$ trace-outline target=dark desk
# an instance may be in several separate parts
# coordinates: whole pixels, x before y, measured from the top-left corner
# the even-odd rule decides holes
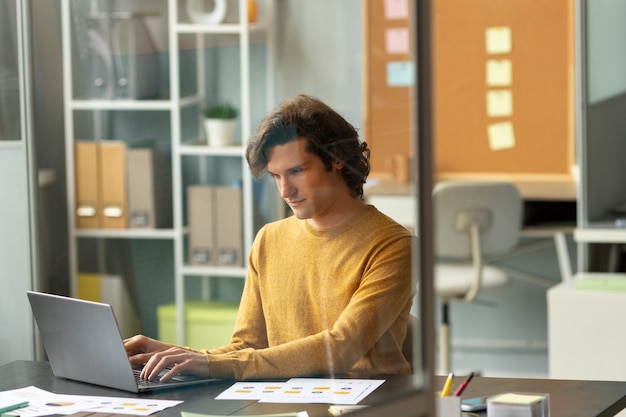
[[[574,417],[613,416],[626,407],[626,382],[579,381],[569,380],[516,379],[475,377],[464,393],[463,397],[490,395],[509,391],[522,392],[550,393],[551,417]],[[163,391],[150,394],[141,394],[141,398],[153,398],[177,400],[184,400],[182,404],[159,413],[159,417],[179,417],[182,410],[201,413],[231,415],[249,415],[288,412],[307,410],[310,417],[329,417],[327,404],[287,404],[259,403],[255,401],[214,400],[216,396],[231,385],[234,381],[222,381],[197,387]],[[0,391],[24,387],[32,385],[51,392],[62,394],[125,397],[137,397],[131,393],[55,378],[47,362],[17,361],[0,366]],[[399,389],[410,386],[410,378],[393,376],[361,403],[371,404],[379,400],[389,398]],[[443,385],[444,377],[436,377],[436,383],[438,387]]]

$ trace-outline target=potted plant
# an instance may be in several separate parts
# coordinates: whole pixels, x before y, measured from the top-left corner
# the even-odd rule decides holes
[[[234,133],[238,111],[234,106],[227,102],[222,102],[215,105],[207,107],[204,111],[204,119],[208,145],[225,146],[232,145],[234,141]]]

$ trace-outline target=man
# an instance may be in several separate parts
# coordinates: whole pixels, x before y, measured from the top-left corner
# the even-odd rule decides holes
[[[410,373],[411,369],[402,352],[412,298],[410,232],[362,201],[363,185],[369,172],[369,150],[366,144],[359,141],[356,129],[327,105],[312,97],[301,95],[282,103],[260,123],[247,148],[246,157],[253,175],[259,176],[266,172],[274,179],[281,196],[293,212],[293,216],[264,226],[257,235],[249,255],[249,268],[231,343],[215,349],[203,350],[169,345],[143,336],[136,336],[124,341],[132,365],[146,363],[141,377],[153,380],[164,368],[172,368],[161,379],[166,380],[180,373],[242,380],[256,378],[326,375],[349,372],[368,373]]]

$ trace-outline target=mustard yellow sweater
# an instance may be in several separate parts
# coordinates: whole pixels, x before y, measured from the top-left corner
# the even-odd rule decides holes
[[[410,233],[373,207],[369,206],[345,224],[326,231],[318,231],[294,216],[265,226],[259,231],[249,255],[249,268],[231,343],[213,350],[193,350],[205,354],[212,377],[244,379],[316,375],[327,375],[350,372],[410,373],[410,367],[401,352],[412,300]]]

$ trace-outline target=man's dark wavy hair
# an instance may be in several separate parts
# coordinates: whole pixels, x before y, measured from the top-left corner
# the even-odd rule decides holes
[[[283,145],[298,138],[304,138],[307,142],[307,151],[319,156],[328,170],[332,169],[333,162],[338,161],[343,162],[342,174],[354,197],[363,198],[363,186],[370,171],[370,150],[365,142],[360,142],[357,130],[339,114],[319,99],[302,94],[291,99],[284,101],[259,123],[256,133],[248,143],[246,151],[246,158],[253,175],[258,178],[265,172],[268,162],[268,154],[271,148],[278,145]]]

